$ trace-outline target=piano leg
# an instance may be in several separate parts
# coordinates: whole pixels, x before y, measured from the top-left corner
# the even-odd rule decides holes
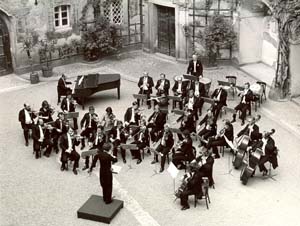
[[[120,99],[120,87],[119,85],[117,89],[118,95],[118,99]]]

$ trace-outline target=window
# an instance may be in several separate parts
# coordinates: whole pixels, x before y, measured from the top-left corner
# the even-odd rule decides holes
[[[57,29],[70,27],[70,17],[69,19],[70,11],[70,6],[66,5],[62,5],[54,8],[54,24]]]
[[[110,23],[117,24],[122,24],[123,17],[123,13],[122,2],[123,1],[118,0],[111,2],[107,2],[103,5],[104,7],[104,14],[107,19]]]

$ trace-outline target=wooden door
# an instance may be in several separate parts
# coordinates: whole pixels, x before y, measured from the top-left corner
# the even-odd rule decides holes
[[[10,46],[9,35],[7,27],[3,20],[0,17],[0,75],[3,75],[8,74],[12,72],[12,66],[11,57]]]

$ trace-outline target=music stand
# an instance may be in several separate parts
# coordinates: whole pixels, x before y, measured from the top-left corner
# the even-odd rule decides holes
[[[182,101],[182,97],[176,96],[167,96],[168,99],[175,101]]]
[[[84,151],[81,153],[81,158],[83,158],[88,157],[88,156],[97,154],[98,150],[99,149],[90,149],[92,150]]]
[[[205,103],[214,104],[215,101],[211,98],[203,97],[202,98]]]
[[[191,75],[187,74],[183,74],[183,76],[184,78],[189,80],[192,81],[199,81],[199,78],[196,76]]]
[[[179,109],[174,109],[173,108],[172,113],[179,115],[183,115],[184,113],[184,111]]]
[[[181,130],[177,128],[169,128],[172,133],[183,134]]]
[[[120,148],[122,148],[126,150],[137,150],[139,149],[136,144],[120,144]],[[129,169],[127,170],[133,169],[132,165],[131,164],[132,160],[131,157],[128,165]]]
[[[143,101],[143,99],[147,100],[148,98],[146,94],[133,94],[133,97],[136,99],[142,99]]]
[[[78,118],[79,116],[79,112],[69,112],[67,113],[63,113],[65,117],[65,119],[69,119]]]

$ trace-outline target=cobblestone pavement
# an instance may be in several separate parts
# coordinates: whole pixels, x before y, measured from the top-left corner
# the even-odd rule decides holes
[[[263,116],[259,124],[262,130],[275,129],[274,139],[280,150],[279,168],[272,172],[277,174],[276,181],[269,179],[262,179],[260,173],[250,180],[247,186],[243,186],[239,180],[240,170],[234,170],[229,174],[231,167],[229,154],[216,161],[214,168],[215,189],[210,189],[211,204],[209,210],[206,209],[204,201],[200,201],[197,207],[193,208],[193,197],[190,198],[191,209],[184,211],[180,211],[179,200],[174,201],[174,194],[173,181],[166,171],[153,176],[155,168],[159,171],[159,166],[150,164],[154,156],[146,156],[141,165],[136,165],[127,153],[128,164],[116,163],[122,167],[120,174],[114,176],[114,195],[118,198],[125,200],[125,206],[112,222],[112,225],[186,225],[221,226],[284,225],[300,225],[298,214],[300,203],[299,189],[300,185],[300,156],[299,152],[300,142],[299,136],[289,122],[285,115],[298,122],[297,108],[287,102],[274,104],[269,100],[257,111]],[[77,219],[76,212],[91,194],[100,194],[99,181],[95,174],[89,177],[86,172],[80,171],[76,177],[71,171],[61,173],[58,155],[52,154],[50,158],[35,160],[32,154],[32,146],[25,148],[21,129],[17,119],[17,114],[23,103],[27,100],[36,110],[45,98],[52,104],[56,103],[56,81],[50,81],[27,89],[14,90],[0,94],[0,100],[2,104],[0,123],[2,129],[0,133],[0,156],[2,160],[0,168],[0,192],[1,196],[0,213],[0,225],[28,226],[43,225],[79,225],[103,225],[95,222]],[[139,76],[145,69],[156,79],[160,72],[164,72],[169,76],[182,73],[186,66],[170,61],[162,60],[144,53],[136,52],[129,55],[129,59],[122,56],[114,60],[100,62],[98,65],[76,64],[55,68],[56,73],[63,72],[72,77],[88,71],[98,71],[102,73],[121,72],[122,76]],[[116,100],[116,90],[111,90],[99,93],[90,98],[88,105],[94,105],[97,113],[102,114],[107,106],[111,106],[118,118],[122,119],[125,111],[132,101],[132,94],[138,91],[135,83],[122,79],[121,84],[121,100]],[[216,80],[222,78],[228,73],[240,73],[239,85],[246,81],[254,81],[245,74],[230,67],[225,67],[212,71],[205,71],[205,76]],[[235,132],[239,131],[241,127],[238,122],[234,124]],[[176,117],[171,114],[168,121],[173,122]],[[183,172],[175,181],[176,187],[180,184],[179,179]],[[236,101],[229,101],[229,106],[236,105]],[[80,168],[83,168],[83,160],[80,160]],[[230,118],[231,114],[226,114],[224,118]],[[146,114],[150,114],[151,110],[145,110]],[[277,113],[281,107],[281,115]],[[128,170],[131,163],[133,169]],[[282,121],[277,120],[279,115]],[[83,112],[79,109],[81,117]]]

